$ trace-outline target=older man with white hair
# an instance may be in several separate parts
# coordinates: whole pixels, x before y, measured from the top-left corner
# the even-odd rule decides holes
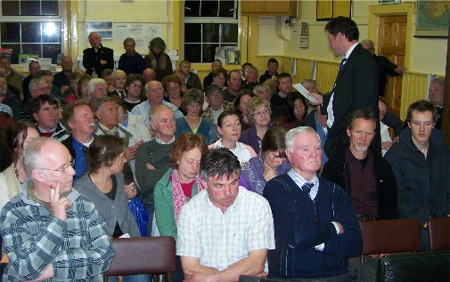
[[[145,95],[148,100],[141,103],[137,105],[132,109],[131,114],[144,115],[146,120],[146,124],[149,129],[151,129],[150,125],[149,116],[149,112],[151,108],[160,105],[164,105],[171,109],[174,113],[175,119],[179,118],[184,117],[183,113],[173,104],[164,100],[164,90],[161,82],[155,80],[148,82],[145,86]]]
[[[348,257],[360,256],[362,249],[362,236],[356,215],[351,206],[350,201],[345,191],[337,185],[317,176],[317,171],[321,169],[322,153],[320,139],[316,132],[311,127],[297,127],[289,131],[286,135],[286,153],[292,167],[287,173],[274,178],[266,184],[263,195],[268,201],[273,212],[275,229],[276,247],[274,251],[269,251],[269,275],[276,277],[307,278],[322,278],[327,277],[344,278],[357,277],[356,273],[348,272]]]

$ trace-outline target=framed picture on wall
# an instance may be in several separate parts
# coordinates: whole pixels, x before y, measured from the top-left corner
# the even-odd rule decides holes
[[[448,37],[448,33],[450,13],[450,1],[418,0],[417,5],[417,13],[415,37],[425,37],[446,38]]]
[[[87,21],[85,22],[86,32],[86,38],[88,38],[89,34],[92,32],[96,32],[100,35],[102,39],[113,39],[113,25],[112,21]]]

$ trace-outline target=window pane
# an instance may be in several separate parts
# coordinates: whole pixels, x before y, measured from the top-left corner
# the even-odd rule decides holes
[[[31,23],[22,23],[22,41],[25,42],[41,42],[41,24],[39,23],[35,23],[29,22]]]
[[[220,1],[219,16],[220,17],[228,17],[237,19],[238,12],[237,10],[237,6],[239,5],[236,5],[236,14],[235,11],[235,1],[231,1],[227,0],[229,1]]]
[[[204,17],[217,17],[218,6],[218,2],[216,1],[201,1],[201,16]]]
[[[55,64],[57,63],[57,58],[58,54],[62,53],[61,50],[61,45],[59,44],[44,44],[43,47],[43,57],[46,58],[52,58],[52,63]]]
[[[20,50],[20,45],[18,44],[3,44],[2,43],[1,48],[5,48],[12,49],[13,51],[11,61],[12,64],[17,64],[18,62],[18,54],[21,53]]]
[[[185,1],[185,16],[188,17],[198,17],[199,15],[200,0],[192,0],[190,1]]]
[[[41,14],[40,3],[40,1],[21,1],[22,13],[23,16],[37,16]]]
[[[221,42],[238,42],[238,25],[236,24],[222,24],[222,38]]]
[[[219,42],[219,36],[220,24],[211,24],[207,23],[209,24],[203,24],[203,42]]]
[[[215,58],[215,53],[216,47],[220,47],[219,46],[218,44],[207,44],[203,45],[203,62],[212,62]]]
[[[46,23],[43,23],[43,30],[42,34],[43,42],[60,42],[61,40],[61,32],[60,23],[56,22],[50,22]]]
[[[57,0],[45,0],[47,1],[42,1],[42,15],[47,16],[57,16],[59,15],[58,2]]]
[[[199,44],[186,44],[185,47],[185,59],[189,60],[191,62],[202,62],[201,59],[201,45]]]
[[[35,54],[39,55],[40,58],[41,54],[41,45],[39,44],[23,44],[22,47],[23,48],[22,53],[26,53]]]
[[[19,14],[19,1],[2,1],[2,12],[3,16],[18,16]]]
[[[185,24],[185,42],[201,42],[201,24]]]
[[[4,43],[15,42],[19,42],[20,40],[20,27],[19,23],[2,23],[1,26],[2,42]]]

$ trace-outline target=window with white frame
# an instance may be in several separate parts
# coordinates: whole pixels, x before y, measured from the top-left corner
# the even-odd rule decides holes
[[[59,0],[1,0],[1,23],[0,27],[1,37],[1,47],[13,50],[12,59],[12,63],[18,63],[18,55],[22,53],[37,54],[39,57],[52,59],[52,63],[56,63],[58,54],[62,53],[62,26],[61,5]]]
[[[201,63],[212,62],[215,58],[216,47],[223,47],[228,46],[239,47],[239,15],[238,10],[239,4],[239,0],[186,0],[184,7],[184,58],[192,62]]]

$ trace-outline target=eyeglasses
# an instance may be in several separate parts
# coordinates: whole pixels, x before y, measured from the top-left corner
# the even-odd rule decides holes
[[[133,87],[143,88],[142,87],[142,85],[140,84],[131,83],[130,85]]]
[[[51,171],[59,172],[61,173],[65,173],[66,171],[66,169],[70,168],[68,167],[73,167],[75,163],[75,159],[72,159],[71,161],[60,168],[58,169],[39,168],[38,169],[46,170]]]
[[[261,117],[269,113],[270,111],[267,109],[263,109],[265,110],[261,110],[253,113],[252,116],[256,116]]]

